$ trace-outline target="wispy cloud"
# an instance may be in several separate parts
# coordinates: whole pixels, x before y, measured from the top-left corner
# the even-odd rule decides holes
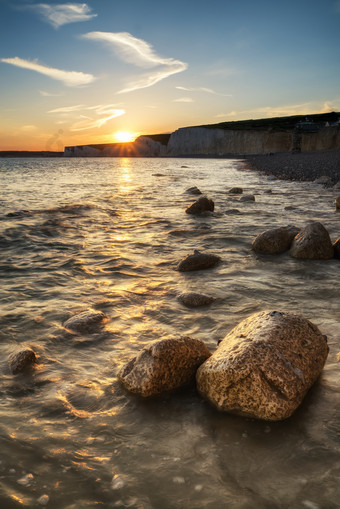
[[[61,115],[64,117],[69,117],[72,122],[70,129],[72,131],[79,131],[102,127],[106,123],[115,118],[125,114],[125,110],[116,107],[116,105],[104,105],[86,106],[82,104],[77,105],[62,107],[47,111],[48,113]],[[76,116],[74,114],[78,112]]]
[[[63,94],[52,93],[40,90],[39,93],[44,97],[57,97],[62,95]]]
[[[85,3],[73,3],[50,5],[44,3],[23,7],[25,8],[34,10],[40,14],[43,18],[55,28],[58,28],[65,24],[77,22],[87,21],[97,16],[97,14],[93,13],[91,8]]]
[[[75,71],[67,71],[50,67],[40,64],[36,61],[30,61],[22,59],[18,57],[12,58],[2,58],[1,62],[7,63],[18,67],[34,71],[47,76],[53,79],[63,82],[67,86],[80,86],[88,84],[92,82],[96,79],[93,75]]]
[[[195,88],[190,87],[176,86],[175,88],[179,90],[191,92],[203,92],[220,96],[229,97],[233,96],[231,95],[233,94],[224,94],[217,92],[212,89],[203,87],[193,87]]]
[[[105,32],[91,32],[83,35],[84,38],[102,42],[114,49],[120,58],[139,67],[147,68],[162,67],[155,71],[151,72],[135,81],[130,82],[126,87],[117,93],[124,93],[152,86],[164,79],[174,74],[185,71],[188,66],[186,63],[170,58],[165,58],[158,55],[154,52],[152,45],[145,41],[137,38],[126,32],[117,33]]]
[[[196,102],[191,98],[189,97],[181,97],[183,98],[174,99],[173,102],[190,103]]]

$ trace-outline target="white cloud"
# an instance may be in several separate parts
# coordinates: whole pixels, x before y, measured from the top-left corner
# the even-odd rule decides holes
[[[39,93],[44,97],[57,97],[62,95],[63,94],[50,93],[45,91],[41,91],[40,89]]]
[[[151,45],[145,41],[137,38],[126,32],[117,33],[105,32],[91,32],[83,35],[83,37],[92,40],[97,40],[103,42],[113,48],[121,59],[140,67],[147,68],[160,67],[162,68],[143,76],[137,80],[129,83],[126,87],[117,93],[124,93],[152,86],[164,79],[172,75],[186,70],[188,66],[186,63],[170,58],[165,58],[160,56],[155,53]]]
[[[88,84],[92,82],[96,79],[93,75],[75,71],[66,71],[50,67],[40,64],[36,61],[30,61],[22,59],[18,57],[12,58],[2,58],[1,62],[7,63],[18,67],[31,70],[47,76],[53,79],[63,82],[67,86],[79,86]]]
[[[191,98],[189,97],[181,97],[183,98],[174,99],[173,102],[190,103],[196,102]]]
[[[85,3],[73,3],[50,5],[43,3],[25,7],[34,10],[40,14],[44,19],[54,27],[57,28],[65,24],[84,21],[87,21],[97,16],[97,14],[91,13],[92,9]]]
[[[86,106],[82,104],[78,105],[62,107],[47,111],[51,114],[56,114],[64,116],[69,116],[71,121],[73,122],[70,128],[71,131],[79,131],[102,127],[105,124],[109,121],[115,118],[125,114],[125,110],[118,108],[114,105],[106,105]],[[90,111],[95,116],[90,116]],[[78,112],[76,116],[74,116],[75,112]]]
[[[231,97],[233,95],[229,94],[225,94],[219,93],[213,90],[213,89],[202,87],[196,87],[192,88],[180,86],[176,86],[175,89],[191,92],[203,92],[216,95],[227,97]]]
[[[25,132],[32,132],[37,130],[37,127],[34,125],[26,125],[21,127],[21,130]]]

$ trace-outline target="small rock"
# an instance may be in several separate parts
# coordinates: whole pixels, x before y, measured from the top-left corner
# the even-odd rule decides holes
[[[113,476],[111,483],[111,487],[113,490],[117,490],[122,489],[125,485],[125,483],[123,479],[117,474]]]
[[[252,249],[256,252],[264,254],[278,254],[283,252],[289,249],[292,242],[294,238],[300,230],[294,226],[288,225],[288,226],[271,229],[261,233],[253,240],[252,245]]]
[[[236,215],[241,213],[239,209],[227,209],[225,212],[226,215]]]
[[[187,193],[195,195],[199,195],[203,193],[195,186],[192,187],[188,188],[186,191]]]
[[[49,501],[49,496],[47,494],[43,494],[42,496],[37,499],[37,502],[41,505],[46,506]]]
[[[17,483],[23,486],[27,486],[30,485],[30,484],[34,478],[33,474],[30,473],[17,480]]]
[[[26,348],[10,355],[8,360],[10,369],[13,375],[23,371],[37,362],[35,352],[30,348]]]
[[[196,249],[193,254],[189,255],[180,261],[176,269],[181,272],[200,270],[206,269],[214,266],[218,264],[222,259],[218,256],[213,254],[207,253],[202,253]]]
[[[185,484],[185,479],[183,477],[177,476],[176,477],[172,477],[174,478],[172,479],[173,483],[178,484]]]
[[[327,176],[324,175],[314,180],[314,183],[319,184],[329,184],[333,181],[332,180],[329,176]]]
[[[340,259],[340,236],[333,244],[334,253],[334,257],[338,259]]]
[[[320,222],[311,222],[297,234],[294,238],[290,249],[290,253],[292,257],[300,259],[328,259],[333,258],[334,252],[328,232]]]
[[[272,190],[270,189],[266,190],[265,189],[264,194],[272,194]]]
[[[211,354],[202,341],[187,336],[178,338],[168,338],[153,342],[142,349],[139,354],[126,364],[117,375],[120,380],[129,391],[147,397],[176,389],[189,383],[194,380],[197,369]]]
[[[334,190],[339,190],[340,188],[340,181],[338,181],[333,187]]]
[[[250,316],[233,329],[222,341],[214,354],[201,365],[196,374],[198,391],[220,410],[270,421],[282,420],[290,417],[301,403],[304,397],[321,373],[328,354],[327,342],[317,327],[304,318],[290,313],[274,311],[263,311]]]
[[[70,330],[74,332],[85,333],[92,332],[101,327],[107,316],[102,312],[90,309],[74,316],[68,319],[63,325],[65,328]]]
[[[239,198],[239,201],[242,202],[251,201],[255,201],[255,196],[252,194],[246,194],[248,195],[244,195]]]
[[[212,297],[202,294],[193,292],[189,292],[187,293],[183,293],[178,296],[179,301],[183,303],[185,306],[190,307],[198,307],[208,305],[212,303],[215,299]]]
[[[340,210],[340,196],[339,196],[337,197],[336,197],[334,202],[335,208],[336,211]]]
[[[200,214],[207,211],[212,212],[214,211],[214,204],[213,200],[210,199],[205,196],[202,196],[196,201],[187,207],[187,208],[185,212],[188,214]]]
[[[228,192],[231,194],[241,194],[243,193],[243,189],[239,187],[235,187],[231,188]]]

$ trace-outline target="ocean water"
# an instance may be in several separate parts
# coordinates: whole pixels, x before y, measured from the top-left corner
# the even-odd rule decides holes
[[[339,260],[305,261],[291,259],[288,253],[277,256],[260,256],[251,251],[251,240],[262,230],[291,223],[302,227],[309,220],[319,220],[329,231],[333,241],[340,236],[340,216],[333,211],[335,192],[315,184],[274,180],[246,169],[243,161],[216,159],[116,159],[0,159],[0,251],[1,255],[0,374],[0,508],[45,507],[56,509],[110,508],[169,509],[340,508],[340,367],[336,355],[340,351]],[[200,398],[192,386],[163,397],[144,400],[128,393],[117,380],[117,371],[148,342],[167,336],[188,335],[203,340],[213,353],[221,339],[245,317],[264,309],[291,311],[312,320],[328,338],[330,350],[323,374],[294,415],[286,421],[271,423],[220,413]],[[68,318],[91,307],[104,312],[109,319],[98,333],[79,335],[68,333],[62,325]],[[223,264],[205,271],[181,273],[174,269],[179,260],[196,249],[220,255]],[[35,350],[40,359],[34,370],[12,376],[7,358],[16,348],[28,345]],[[195,185],[215,201],[215,212],[205,218],[185,215],[185,207],[195,199],[185,191]],[[185,308],[176,297],[184,291],[197,291],[217,298],[211,306],[193,309]],[[242,186],[245,193],[254,193],[257,201],[241,203],[227,191],[231,186]]]

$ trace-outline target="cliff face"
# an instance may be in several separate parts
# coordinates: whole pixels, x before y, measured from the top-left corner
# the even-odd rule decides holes
[[[67,157],[161,157],[167,155],[167,146],[146,136],[141,136],[133,142],[127,143],[101,144],[97,145],[88,145],[65,147],[64,154]]]
[[[215,129],[200,127],[189,127],[180,129],[171,134],[168,144],[168,156],[175,156],[188,155],[207,156],[240,155],[259,154],[273,152],[287,152],[292,150],[292,133],[286,132],[257,131],[245,130],[231,130]]]

